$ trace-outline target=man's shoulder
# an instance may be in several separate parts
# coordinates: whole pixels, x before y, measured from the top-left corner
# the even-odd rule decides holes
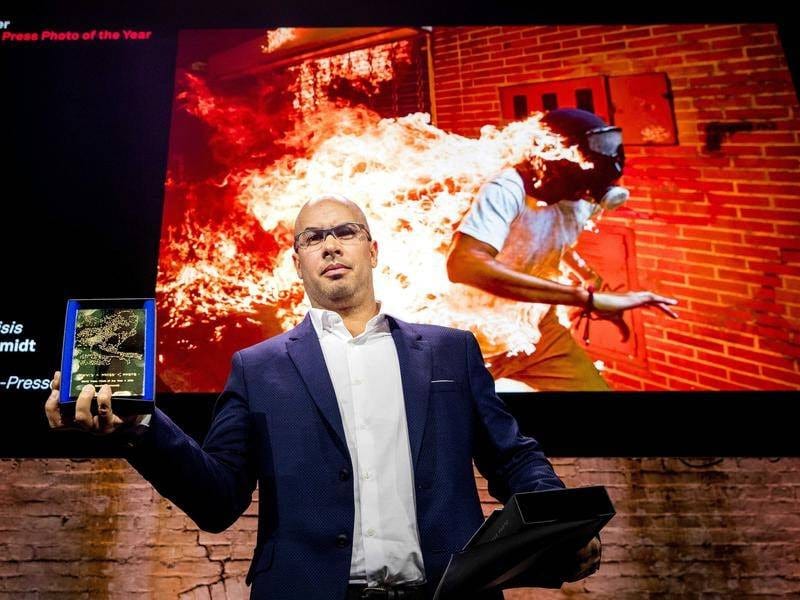
[[[525,195],[524,187],[524,183],[522,178],[518,171],[514,168],[508,168],[497,173],[494,177],[487,181],[484,187],[485,191],[495,190],[499,188],[505,191],[517,194]]]
[[[266,356],[273,356],[277,354],[284,354],[286,351],[286,345],[289,340],[297,336],[297,327],[289,330],[242,349],[237,352],[243,359],[248,360],[262,358]]]
[[[495,211],[501,208],[501,212],[511,211],[511,213],[517,213],[524,207],[526,194],[522,177],[515,168],[509,168],[498,173],[481,186],[478,197],[478,204],[493,206]]]
[[[400,325],[419,335],[424,340],[432,341],[445,340],[457,340],[462,341],[467,337],[473,334],[469,331],[461,329],[432,324],[408,322],[395,319]]]

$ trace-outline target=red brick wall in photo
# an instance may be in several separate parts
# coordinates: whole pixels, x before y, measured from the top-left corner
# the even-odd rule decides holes
[[[622,219],[610,213],[603,220],[634,229],[636,266],[639,286],[679,298],[680,321],[668,320],[655,311],[643,310],[646,363],[604,357],[607,378],[615,389],[796,389],[800,383],[800,159],[798,101],[774,25],[679,25],[434,28],[433,55],[437,126],[475,137],[483,124],[501,125],[498,87],[599,75],[615,76],[655,72],[666,73],[672,85],[679,144],[672,146],[628,146],[624,183],[633,193],[628,205],[640,216]],[[768,123],[772,129],[736,133],[723,140],[720,151],[706,151],[705,126],[714,121]]]

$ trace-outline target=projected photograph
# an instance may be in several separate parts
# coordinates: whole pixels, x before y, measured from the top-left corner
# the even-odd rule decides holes
[[[157,281],[159,389],[177,392],[213,392],[224,387],[231,353],[296,326],[310,308],[292,263],[294,217],[305,201],[327,193],[346,196],[362,206],[379,249],[375,294],[389,314],[404,320],[470,329],[476,336],[499,391],[680,390],[790,389],[799,385],[800,253],[795,203],[799,174],[794,87],[773,25],[679,25],[312,28],[189,30],[180,32]],[[678,302],[664,310],[652,305],[611,314],[530,300],[527,290],[503,283],[503,271],[606,293],[649,292]],[[491,256],[478,267],[468,259],[477,244]],[[720,27],[726,27],[726,54],[714,51]]]

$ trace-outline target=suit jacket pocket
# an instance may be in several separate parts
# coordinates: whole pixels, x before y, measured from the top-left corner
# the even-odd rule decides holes
[[[245,580],[246,585],[250,585],[255,575],[261,572],[268,570],[272,565],[274,554],[274,542],[270,541],[256,547],[252,561]]]

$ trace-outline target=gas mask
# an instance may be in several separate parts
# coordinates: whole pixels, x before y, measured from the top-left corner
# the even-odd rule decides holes
[[[540,180],[534,185],[526,186],[531,195],[550,204],[563,200],[589,200],[609,209],[617,208],[628,199],[627,189],[612,185],[622,175],[625,159],[621,128],[607,125],[598,115],[579,109],[557,109],[546,113],[541,122],[554,132],[564,137],[566,145],[577,145],[582,156],[593,163],[593,168],[586,170],[576,163],[567,160],[547,161],[536,170]]]
[[[607,210],[614,210],[626,202],[629,198],[630,194],[628,189],[620,186],[609,186],[598,202],[600,207]]]

